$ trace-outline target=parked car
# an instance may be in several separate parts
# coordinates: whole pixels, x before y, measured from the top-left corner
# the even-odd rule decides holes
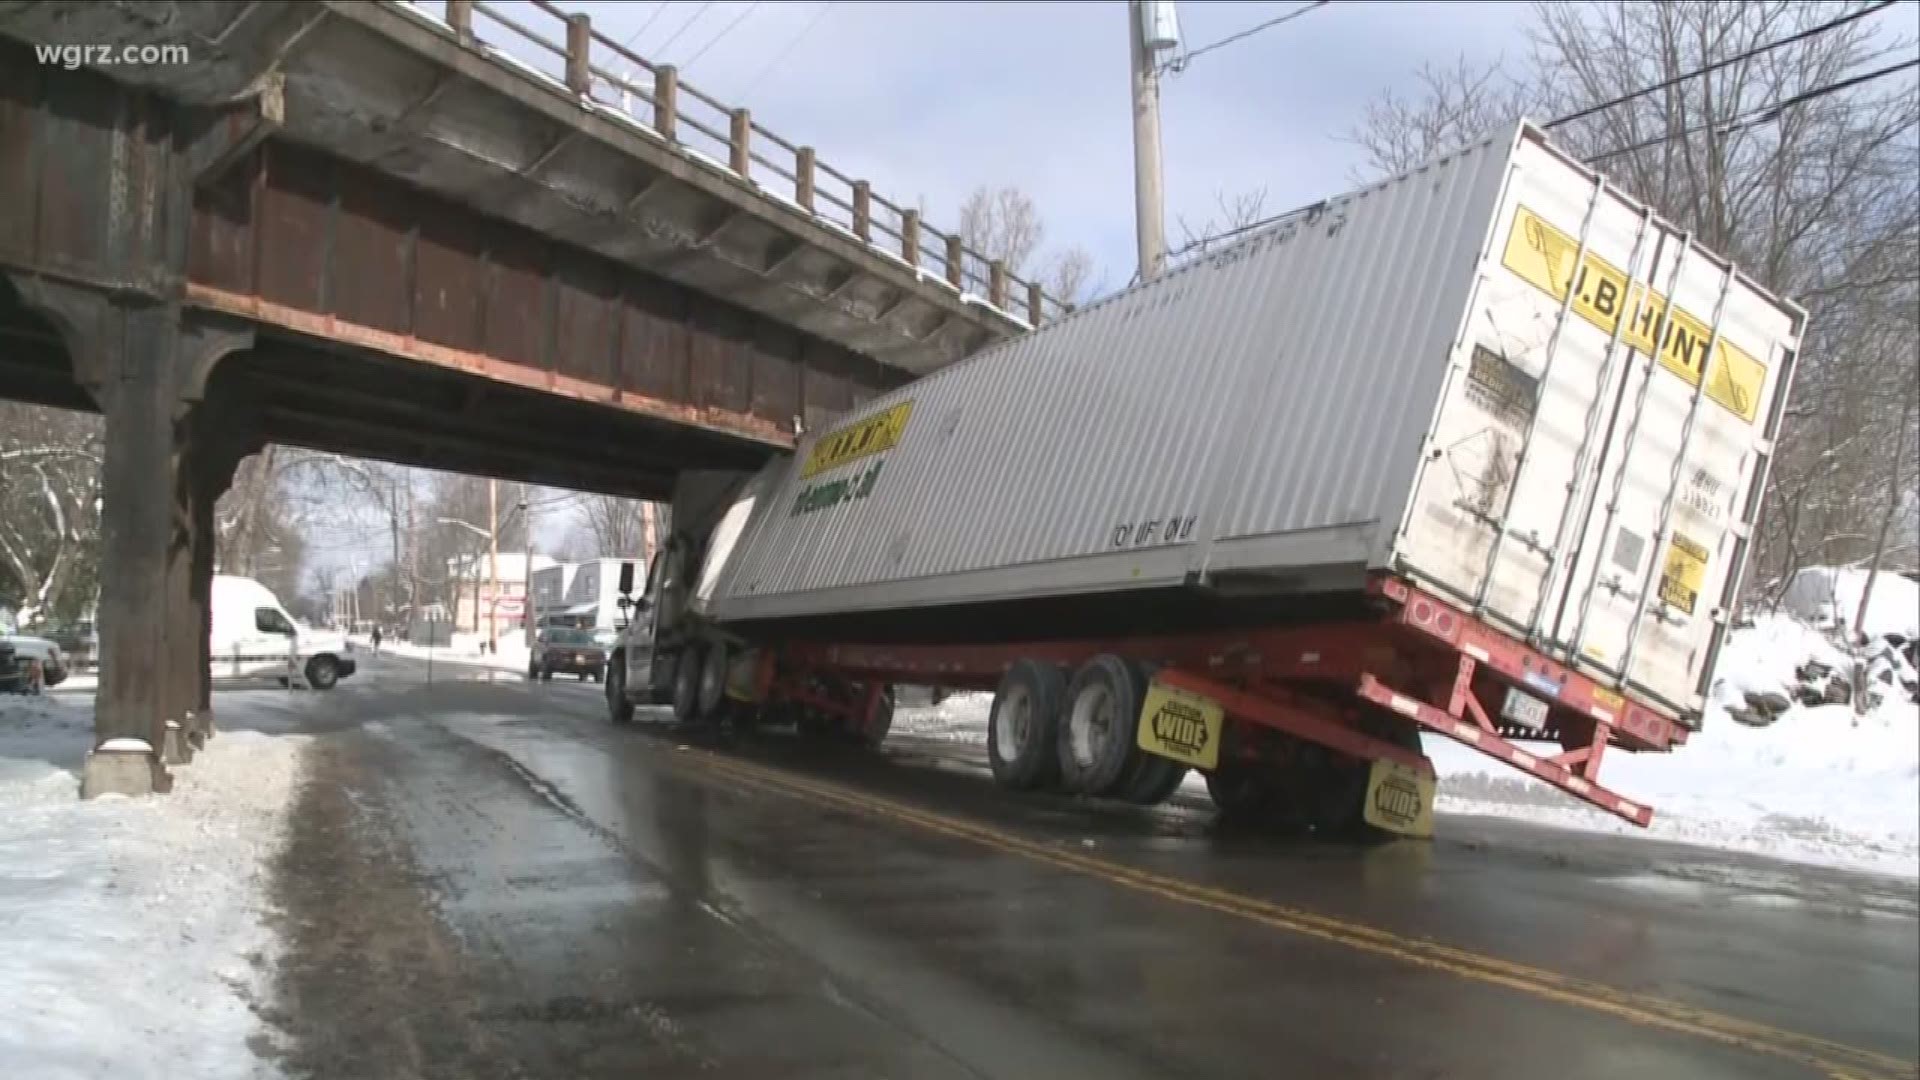
[[[583,682],[590,677],[597,684],[604,678],[607,650],[597,639],[593,630],[561,627],[546,627],[539,630],[530,651],[528,679],[550,680],[555,671],[576,674]]]
[[[24,666],[17,661],[12,645],[0,643],[0,693],[23,693],[28,689],[27,672]]]
[[[32,665],[38,664],[39,684],[46,687],[56,686],[65,681],[70,672],[65,655],[55,642],[45,637],[15,633],[0,633],[0,644],[11,646],[19,664],[31,674]]]
[[[41,629],[40,634],[57,644],[64,655],[68,672],[76,674],[85,673],[96,669],[98,661],[98,635],[93,622],[89,620],[81,620],[73,622],[57,624]]]

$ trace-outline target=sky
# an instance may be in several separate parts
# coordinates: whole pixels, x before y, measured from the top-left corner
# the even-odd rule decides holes
[[[697,0],[564,3],[650,61],[675,63],[683,80],[728,105],[747,106],[757,122],[796,144],[816,146],[822,162],[873,183],[875,193],[909,207],[924,199],[930,224],[946,230],[958,223],[958,206],[976,186],[1017,186],[1033,196],[1047,228],[1042,254],[1072,243],[1088,250],[1109,289],[1124,285],[1135,269],[1132,129],[1126,4],[1120,0],[1002,3]],[[1269,214],[1351,189],[1360,154],[1343,140],[1373,95],[1386,88],[1406,88],[1421,64],[1524,56],[1528,46],[1513,4],[1336,3],[1207,54],[1162,79],[1163,164],[1168,242],[1179,246],[1183,219],[1201,233],[1220,196],[1264,190]],[[1300,2],[1188,2],[1176,5],[1183,39],[1189,51],[1303,6]],[[483,16],[475,16],[480,37],[546,68],[540,54]],[[557,35],[559,23],[527,4],[513,4],[514,19]]]

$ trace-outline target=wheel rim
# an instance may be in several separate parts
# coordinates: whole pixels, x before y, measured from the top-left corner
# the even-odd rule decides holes
[[[1030,738],[1033,712],[1031,696],[1025,686],[1017,686],[1001,702],[994,720],[996,748],[1001,758],[1007,761],[1015,760],[1024,750]]]
[[[1084,769],[1093,767],[1102,757],[1112,736],[1114,704],[1112,692],[1106,686],[1091,686],[1075,697],[1069,724],[1069,747],[1076,765]]]

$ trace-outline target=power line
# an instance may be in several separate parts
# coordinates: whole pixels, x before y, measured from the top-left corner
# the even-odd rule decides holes
[[[1833,20],[1667,79],[1661,82],[1547,122],[1543,126],[1549,130],[1713,72],[1725,67],[1836,29],[1892,5],[1896,0],[1881,0]]]
[[[1161,69],[1182,72],[1191,61],[1207,53],[1224,47],[1289,21],[1318,8],[1326,6],[1331,0],[1318,0],[1259,24],[1250,27],[1204,46],[1196,50],[1184,51],[1180,57],[1170,60]]]
[[[680,66],[684,69],[689,69],[702,57],[725,37],[761,5],[760,0],[755,0],[728,24],[712,39],[689,59]]]
[[[632,48],[638,40],[653,24],[668,6],[669,0],[660,0],[660,2],[637,31],[622,43],[624,47]]]
[[[826,14],[834,5],[834,0],[829,1],[817,11],[813,17],[775,58],[764,66],[760,73],[741,95],[743,99],[750,96],[752,91],[771,73],[794,52],[798,46],[822,20]]]
[[[656,50],[656,54],[664,59],[667,49],[713,6],[713,0],[708,0],[690,17],[688,21]]]
[[[1906,70],[1920,67],[1920,57],[1799,93],[1775,103],[1752,110],[1746,115],[1725,123],[1719,133],[1724,135],[1778,119],[1791,107],[1864,84]],[[1601,153],[1587,159],[1589,164],[1655,146],[1676,138],[1681,138],[1717,127],[1714,122],[1654,137],[1635,144]]]

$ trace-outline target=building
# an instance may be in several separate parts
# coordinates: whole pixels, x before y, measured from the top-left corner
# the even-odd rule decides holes
[[[621,566],[626,562],[634,565],[634,593],[642,591],[645,578],[645,564],[643,559],[600,558],[583,562],[535,569],[535,611],[537,620],[564,619],[570,623],[610,631],[619,625],[618,588]]]
[[[526,609],[528,556],[523,552],[500,552],[497,557],[498,598],[494,593],[495,568],[488,554],[449,560],[449,588],[453,618],[452,632],[488,634],[490,617],[495,620],[494,634],[502,634],[521,629],[525,620]],[[532,564],[536,577],[544,569],[559,566],[556,561],[545,556],[533,555]]]

